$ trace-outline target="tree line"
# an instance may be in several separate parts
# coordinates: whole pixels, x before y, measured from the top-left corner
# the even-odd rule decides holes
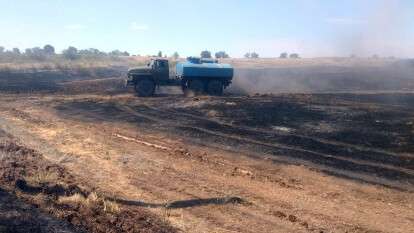
[[[216,59],[225,58],[230,58],[230,56],[224,51],[218,51],[220,52],[216,52],[214,55]],[[201,58],[212,58],[212,53],[210,51],[206,50],[205,50],[200,53]],[[247,58],[259,58],[259,54],[258,54],[255,52],[251,53],[246,53],[244,57]]]
[[[230,56],[224,51],[218,51],[220,52],[216,52],[214,57],[218,59],[221,58],[230,58]],[[211,51],[205,50],[201,52],[200,55],[201,58],[213,58]],[[155,54],[153,57],[167,57],[168,56],[164,54],[164,56],[163,55],[162,51],[159,51],[156,56]],[[178,52],[174,52],[171,57],[175,59],[181,58]]]
[[[14,48],[10,50],[6,50],[3,46],[0,46],[0,58],[19,58],[23,57],[36,60],[45,60],[49,58],[57,56],[61,56],[65,58],[70,60],[74,60],[78,59],[82,57],[111,57],[130,56],[130,54],[126,51],[123,52],[119,50],[114,50],[110,52],[104,52],[94,48],[86,49],[77,49],[76,47],[70,46],[62,51],[61,54],[57,54],[54,46],[48,44],[42,47],[38,47],[28,48],[21,52],[19,48]]]
[[[295,53],[287,54],[289,53],[284,52],[283,54],[282,52],[279,58],[283,59],[288,58],[294,59],[298,59],[300,58],[299,54]],[[244,56],[244,58],[258,59],[260,57],[258,53],[256,52],[247,52]],[[220,58],[228,58],[230,57],[227,53],[223,51],[218,51],[220,52],[215,53],[215,58],[219,59]],[[200,56],[203,58],[212,58],[212,55],[210,51],[206,50],[204,51],[202,51]]]
[[[289,54],[285,52],[284,52],[280,54],[279,58],[284,59],[290,58],[293,59],[299,59],[300,57],[298,53],[293,53]],[[258,59],[260,57],[258,53],[256,52],[247,52],[244,56],[244,58]],[[224,51],[220,51],[215,53],[215,57],[216,59],[225,58],[230,58],[230,56]],[[203,58],[213,58],[211,51],[205,50],[200,53],[200,57]],[[175,52],[172,57],[176,59],[180,58],[179,57],[179,54],[176,52]],[[158,54],[158,57],[162,57],[162,53],[161,50]]]
[[[28,48],[21,52],[19,48],[14,48],[10,50],[6,50],[4,47],[0,46],[0,58],[18,58],[25,57],[36,60],[45,60],[51,57],[57,56],[61,56],[66,59],[75,60],[84,57],[96,58],[103,57],[112,57],[131,56],[127,51],[114,50],[110,52],[105,52],[94,48],[84,49],[77,49],[76,47],[70,46],[62,51],[61,54],[57,54],[55,49],[52,45],[48,44],[42,47],[38,47]],[[300,58],[299,54],[295,53],[289,54],[285,52],[280,54],[281,59],[291,58],[293,59]],[[214,54],[215,59],[227,58],[231,57],[224,51],[219,51]],[[259,58],[259,54],[255,52],[248,52],[243,56],[246,58],[256,59]],[[200,58],[213,58],[212,52],[205,50],[200,53]],[[178,59],[180,56],[177,51],[170,56],[175,59]],[[157,55],[153,55],[156,57],[163,57],[162,51],[159,51]],[[165,54],[164,57],[168,57]]]

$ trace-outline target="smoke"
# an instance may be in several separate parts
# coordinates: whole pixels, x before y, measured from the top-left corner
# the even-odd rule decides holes
[[[332,38],[328,38],[325,48],[317,46],[320,51],[313,51],[314,56],[323,56],[329,50],[346,58],[317,59],[319,58],[284,61],[275,59],[272,64],[269,60],[264,62],[267,68],[259,68],[261,62],[255,62],[255,68],[247,68],[239,65],[230,91],[244,94],[292,92],[344,92],[367,91],[414,91],[414,64],[412,60],[395,59],[390,57],[402,58],[414,56],[414,38],[410,23],[408,10],[410,9],[407,2],[395,0],[369,1],[376,4],[363,8],[369,9],[354,18],[334,17],[326,18],[327,23],[331,24],[333,29]],[[349,58],[353,54],[358,58]]]
[[[358,19],[331,18],[328,21],[334,25],[336,29],[333,34],[339,54],[348,55],[353,55],[367,57],[375,55],[386,57],[386,56],[403,57],[410,57],[414,56],[414,39],[410,30],[410,20],[408,10],[407,2],[395,0],[383,0],[377,2],[375,5],[369,6],[368,11],[363,13]]]
[[[232,93],[245,94],[289,93],[309,93],[362,92],[367,91],[371,92],[380,91],[414,91],[414,60],[404,59],[359,58],[323,58],[325,59],[312,58],[313,59],[282,60],[274,59],[261,61],[267,63],[267,68],[249,68],[236,64],[235,76],[232,85],[229,90]],[[261,63],[256,60],[256,64]]]

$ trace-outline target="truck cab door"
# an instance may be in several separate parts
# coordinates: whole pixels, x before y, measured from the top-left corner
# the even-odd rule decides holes
[[[166,60],[157,60],[154,65],[155,65],[155,70],[154,75],[157,80],[167,80],[169,77],[169,68],[168,61]]]

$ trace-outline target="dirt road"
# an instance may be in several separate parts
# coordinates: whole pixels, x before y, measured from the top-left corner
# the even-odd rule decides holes
[[[301,95],[205,97],[185,98],[178,96],[164,96],[142,99],[129,95],[104,96],[98,95],[4,95],[0,99],[0,128],[27,146],[41,153],[50,161],[58,164],[117,202],[127,205],[145,207],[184,232],[410,232],[414,230],[414,136],[414,94],[383,94]]]

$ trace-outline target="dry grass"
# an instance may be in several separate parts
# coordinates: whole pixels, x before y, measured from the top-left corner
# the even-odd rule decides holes
[[[87,200],[89,204],[94,204],[98,203],[100,199],[97,194],[96,192],[93,192],[88,196]]]
[[[95,68],[104,68],[114,66],[126,66],[131,67],[144,65],[149,58],[143,57],[139,59],[132,57],[126,57],[117,59],[107,58],[83,58],[75,60],[70,60],[59,58],[55,58],[50,60],[42,61],[30,60],[26,60],[7,62],[0,62],[0,72],[11,72],[18,71],[33,72],[45,70],[58,70],[62,71],[71,70],[87,70]]]
[[[107,200],[103,199],[103,201],[104,211],[108,213],[116,214],[120,213],[121,209],[117,203]]]
[[[88,205],[87,199],[82,195],[77,193],[71,196],[69,196],[59,197],[58,202],[62,204],[80,204],[86,206]]]
[[[58,201],[59,203],[64,204],[78,204],[87,207],[97,206],[102,207],[103,211],[107,213],[116,214],[120,213],[121,209],[119,205],[115,202],[106,199],[102,197],[99,197],[97,193],[93,192],[86,198],[82,195],[78,193],[71,196],[64,197],[60,197]]]
[[[36,172],[33,176],[29,176],[25,177],[25,179],[29,184],[36,185],[51,183],[56,183],[57,179],[58,181],[58,175],[55,173],[53,172],[41,171]]]

